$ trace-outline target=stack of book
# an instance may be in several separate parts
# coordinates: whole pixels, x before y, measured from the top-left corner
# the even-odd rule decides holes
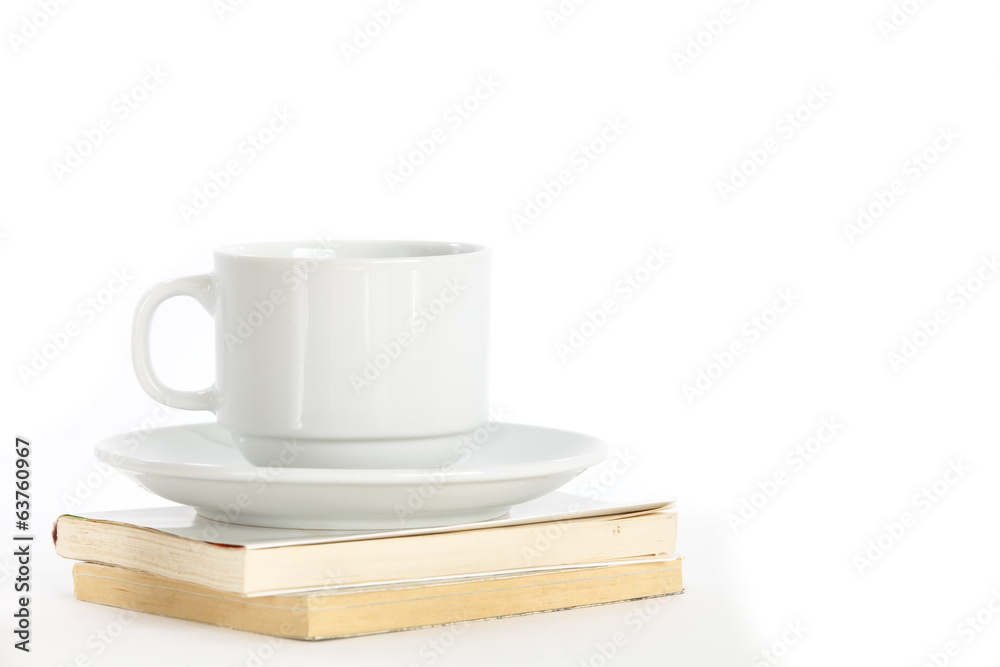
[[[618,507],[600,505],[558,492],[538,501],[517,507],[507,519],[433,529],[368,532],[289,530],[251,527],[208,521],[186,506],[59,516],[54,532],[57,554],[80,562],[73,569],[75,596],[84,601],[283,637],[312,640],[352,636],[595,605],[673,594],[682,592],[681,561],[675,552],[677,516],[670,501]]]

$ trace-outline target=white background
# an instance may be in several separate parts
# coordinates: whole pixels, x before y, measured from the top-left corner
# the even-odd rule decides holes
[[[974,632],[966,620],[999,595],[997,385],[1000,288],[983,262],[1000,252],[996,191],[1000,106],[996,2],[908,2],[902,15],[890,2],[588,2],[552,26],[554,2],[409,1],[349,63],[342,48],[386,3],[246,2],[221,16],[211,0],[156,4],[103,0],[62,5],[49,20],[31,0],[4,3],[0,55],[0,278],[4,287],[2,434],[33,439],[33,653],[12,650],[12,557],[1,556],[3,664],[246,665],[267,641],[260,636],[154,617],[140,617],[110,644],[95,638],[117,624],[118,611],[73,601],[69,563],[56,558],[44,535],[58,513],[159,504],[123,478],[96,476],[91,448],[101,437],[142,426],[205,419],[205,414],[160,412],[138,387],[129,362],[130,315],[140,294],[159,279],[209,271],[213,246],[270,239],[409,238],[478,242],[495,248],[491,400],[515,420],[596,434],[636,460],[619,476],[605,465],[574,483],[609,500],[677,495],[688,593],[667,600],[638,633],[623,623],[635,605],[620,605],[470,625],[458,638],[436,629],[314,644],[284,641],[267,665],[604,664],[595,646],[626,629],[629,638],[608,665],[760,665],[789,622],[807,628],[779,665],[923,664],[955,641],[951,665],[997,664],[1000,618]],[[211,382],[211,323],[192,301],[174,300],[160,312],[153,347],[165,380],[191,389]],[[296,116],[200,213],[186,220],[180,211],[269,119],[277,107]],[[439,126],[448,138],[393,192],[383,176]],[[561,358],[556,349],[608,297],[618,308],[576,353]],[[520,231],[510,218],[566,168],[570,186]],[[627,302],[613,286],[641,266],[653,246],[672,255]],[[499,85],[457,128],[444,119],[448,109],[476,91],[479,77],[492,77]],[[53,168],[106,117],[114,128],[69,174]],[[13,535],[12,446],[3,447],[0,540]],[[81,329],[35,376],[18,370],[72,321]],[[608,118],[626,127],[583,172],[573,153],[599,135]],[[804,466],[786,457],[814,435],[825,417],[844,425]],[[123,120],[116,99],[142,84],[147,66],[167,74]],[[779,292],[790,291],[794,304],[755,339],[748,333]],[[101,296],[116,270],[126,272],[129,284],[92,318],[79,304]],[[861,207],[877,209],[896,178],[900,193],[868,227],[848,233]],[[928,502],[914,498],[946,474],[951,461],[969,469]],[[717,378],[691,402],[682,390],[701,370]],[[710,365],[735,341],[744,346],[726,370]],[[732,182],[734,168],[751,174],[723,200],[718,183]],[[908,512],[915,518],[898,538],[884,532]],[[940,309],[945,320],[929,337],[917,332]],[[920,348],[893,364],[915,332]],[[428,648],[441,639],[454,645],[442,654]]]

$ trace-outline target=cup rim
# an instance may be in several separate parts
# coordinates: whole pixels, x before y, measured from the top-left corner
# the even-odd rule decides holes
[[[472,243],[417,240],[373,239],[346,239],[340,240],[314,239],[305,241],[276,241],[232,244],[216,248],[214,253],[217,258],[266,261],[300,261],[307,258],[322,262],[343,263],[386,264],[435,261],[445,261],[490,253],[490,247]],[[330,251],[339,248],[356,248],[362,246],[370,248],[365,254],[358,256],[338,256]],[[397,249],[408,245],[414,254],[392,255],[387,252],[391,247]],[[295,253],[296,249],[308,251]]]

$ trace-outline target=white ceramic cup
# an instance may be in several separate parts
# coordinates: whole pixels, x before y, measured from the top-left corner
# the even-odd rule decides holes
[[[243,456],[254,465],[296,467],[436,467],[453,449],[454,440],[486,423],[488,403],[489,249],[478,245],[414,241],[317,241],[238,245],[216,249],[214,273],[168,280],[155,285],[139,299],[132,330],[132,358],[139,384],[154,399],[173,408],[214,411],[220,426],[230,431]],[[150,359],[149,333],[152,316],[163,301],[175,296],[191,296],[215,318],[216,384],[201,391],[180,391],[166,386],[155,374]]]

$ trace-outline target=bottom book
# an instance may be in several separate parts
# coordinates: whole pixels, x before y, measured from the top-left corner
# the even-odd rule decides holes
[[[88,563],[77,563],[73,570],[75,595],[79,600],[287,638],[310,640],[338,638],[597,605],[679,593],[683,591],[680,557],[665,557],[525,571],[516,573],[419,581],[388,586],[346,586],[304,593],[254,597],[248,597],[129,569]]]

